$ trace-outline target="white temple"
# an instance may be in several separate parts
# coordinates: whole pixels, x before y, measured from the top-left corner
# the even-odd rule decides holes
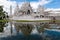
[[[45,11],[44,7],[40,5],[39,5],[37,9],[36,8],[37,11],[35,13],[30,4],[30,3],[31,2],[24,2],[21,7],[20,9],[18,3],[14,11],[14,15],[10,18],[13,20],[52,20],[53,18],[54,17],[58,19],[60,18],[60,14],[57,15],[57,13],[49,12],[50,11]]]

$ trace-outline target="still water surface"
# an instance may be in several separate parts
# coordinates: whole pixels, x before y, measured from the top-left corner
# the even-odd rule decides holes
[[[43,26],[44,24],[47,24],[47,23],[41,23],[41,22],[8,22],[8,23],[5,23],[5,24],[3,23],[4,25],[1,25],[1,23],[0,23],[0,26],[2,26],[3,27],[3,31],[2,32],[0,32],[0,40],[60,40],[60,30],[59,29],[60,28],[60,25],[57,24],[48,24],[47,26],[49,27],[45,27],[47,25]],[[52,29],[52,28],[54,28]],[[4,25],[5,25],[5,26]],[[3,26],[4,26],[4,27]]]

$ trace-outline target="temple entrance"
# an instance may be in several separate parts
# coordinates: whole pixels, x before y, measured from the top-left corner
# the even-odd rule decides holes
[[[42,18],[45,16],[41,15],[39,16]]]
[[[30,10],[29,11],[28,9],[27,14],[30,14]]]

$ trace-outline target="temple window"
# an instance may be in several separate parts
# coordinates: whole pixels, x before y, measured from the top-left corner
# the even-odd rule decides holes
[[[45,16],[41,15],[39,16],[42,18]]]
[[[39,18],[38,14],[36,17],[35,15],[35,18]]]

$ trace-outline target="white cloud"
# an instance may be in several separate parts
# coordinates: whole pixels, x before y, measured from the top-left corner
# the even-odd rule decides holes
[[[30,2],[30,3],[33,8],[34,9],[38,8],[39,5],[44,6],[44,5],[49,3],[53,1],[51,0],[41,0],[38,2]]]
[[[30,3],[33,9],[36,9],[38,7],[39,3],[37,2],[32,2]]]
[[[14,1],[10,1],[4,0],[0,0],[0,5],[2,5],[4,10],[4,11],[8,12],[9,15],[10,13],[10,6],[11,4],[13,8],[13,10],[16,5],[16,2]]]
[[[44,5],[49,3],[53,1],[51,0],[42,0],[38,3],[41,5]]]
[[[60,8],[48,8],[44,11],[59,11],[60,13]]]

